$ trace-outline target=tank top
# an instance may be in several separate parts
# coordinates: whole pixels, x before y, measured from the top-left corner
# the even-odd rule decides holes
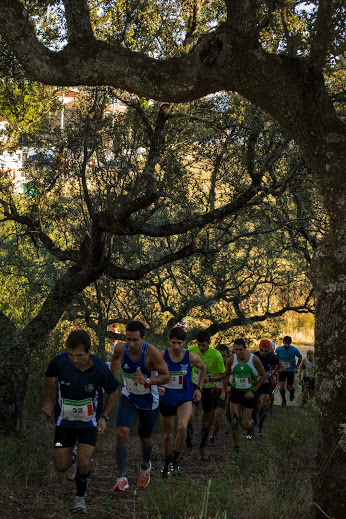
[[[123,373],[124,384],[122,390],[122,394],[129,398],[134,405],[139,409],[145,409],[152,410],[158,408],[159,398],[158,389],[156,385],[138,384],[133,381],[132,376],[139,368],[145,377],[148,378],[153,377],[158,375],[157,371],[150,371],[146,365],[146,358],[148,346],[146,341],[137,360],[133,361],[130,356],[129,349],[126,342],[125,345],[121,366]]]
[[[237,357],[235,353],[232,365],[232,372],[233,378],[232,383],[232,387],[238,390],[246,392],[252,390],[257,383],[258,372],[253,363],[254,354],[250,354],[250,358],[246,363],[242,364],[238,363]]]
[[[305,362],[305,376],[308,378],[312,378],[314,377],[315,363],[314,359],[311,361],[309,361],[306,357]]]
[[[164,385],[166,389],[165,394],[160,397],[160,404],[171,407],[175,407],[185,401],[192,400],[192,396],[194,391],[194,385],[191,379],[191,374],[192,368],[189,358],[190,354],[189,350],[186,351],[182,360],[178,362],[173,362],[170,357],[167,348],[164,353],[164,358],[169,370],[172,381]]]

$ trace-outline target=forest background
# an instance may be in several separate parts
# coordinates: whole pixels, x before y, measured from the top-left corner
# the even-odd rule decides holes
[[[116,339],[108,325],[122,325],[130,319],[141,319],[148,325],[148,338],[163,347],[169,328],[185,318],[191,341],[200,327],[208,328],[216,342],[232,342],[236,335],[244,335],[251,346],[264,336],[280,342],[283,333],[295,336],[303,329],[311,331],[315,297],[329,305],[333,319],[319,309],[319,317],[325,337],[341,335],[343,266],[339,244],[344,231],[344,216],[337,219],[344,188],[342,173],[333,192],[325,187],[325,176],[316,182],[317,161],[333,179],[323,160],[336,149],[313,157],[307,151],[323,134],[312,118],[302,138],[295,126],[308,124],[307,98],[311,97],[325,114],[324,125],[338,117],[334,135],[341,136],[344,94],[342,2],[327,2],[243,2],[243,11],[237,2],[147,2],[143,4],[102,2],[84,12],[85,2],[26,2],[25,31],[16,24],[22,21],[22,3],[2,1],[1,114],[8,122],[3,147],[35,146],[44,157],[48,149],[51,155],[48,166],[39,159],[26,165],[27,195],[18,194],[9,178],[1,178],[1,331],[1,362],[2,428],[5,434],[25,431],[32,421],[26,410],[27,388],[39,382],[43,367],[62,346],[70,327],[86,326],[93,331],[96,353],[105,357],[107,339]],[[253,100],[244,84],[216,89],[215,66],[222,52],[225,27],[234,27],[234,17],[248,21],[251,12],[252,29],[237,38],[248,43],[255,25],[265,60],[278,55],[291,71],[279,85],[288,122],[259,98]],[[174,93],[175,83],[171,72],[172,96],[162,86],[158,95],[145,84],[153,61],[143,61],[140,80],[136,88],[130,83],[137,73],[127,73],[125,83],[105,80],[93,59],[92,50],[76,40],[89,32],[88,20],[95,36],[129,57],[146,56],[161,63],[174,57],[199,55],[211,89],[185,96]],[[342,512],[343,471],[334,489],[327,469],[314,488],[315,514],[321,509],[335,518]],[[41,42],[53,57],[76,46],[85,50],[72,74],[63,58],[47,77],[32,46],[25,56],[19,42]],[[331,377],[330,366],[340,395],[345,382],[340,373],[345,358],[334,343],[317,351],[321,380]],[[62,107],[57,105],[56,88],[43,85],[79,85],[80,99],[64,129],[52,124]],[[295,102],[290,82],[301,64],[311,60],[319,70],[318,78],[312,77],[310,67],[304,80],[310,93],[299,107],[299,113],[290,114]],[[333,471],[344,459],[342,419],[344,412],[330,418],[335,425],[326,465],[337,456]],[[333,273],[337,296],[330,303],[330,287],[315,281],[322,272]],[[330,400],[329,388],[318,402],[325,421]],[[309,269],[315,257],[323,259],[324,270]],[[105,109],[116,101],[124,109],[111,114]],[[331,435],[321,427],[321,448]],[[255,67],[251,79],[254,93],[258,87]],[[294,325],[284,315],[300,314]],[[327,267],[327,258],[342,269]],[[187,80],[181,69],[181,91]],[[342,139],[337,150],[342,157]],[[195,42],[209,42],[205,48]],[[342,162],[333,160],[336,169]]]

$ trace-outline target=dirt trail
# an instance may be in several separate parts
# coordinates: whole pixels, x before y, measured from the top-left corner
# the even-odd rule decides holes
[[[148,514],[138,513],[138,504],[142,498],[147,499],[149,507],[151,490],[155,489],[161,480],[160,470],[163,460],[162,433],[155,434],[155,446],[152,461],[153,468],[149,488],[143,491],[136,490],[136,485],[140,462],[140,443],[136,434],[131,433],[128,463],[128,476],[130,487],[125,493],[115,493],[112,489],[116,479],[116,469],[114,455],[115,424],[111,423],[105,436],[99,438],[92,462],[92,475],[87,497],[88,516],[94,519],[148,519]],[[28,481],[26,487],[14,489],[7,502],[0,504],[0,517],[8,519],[67,519],[81,516],[72,513],[71,508],[75,487],[73,482],[68,482],[64,475],[55,473],[52,459],[53,449],[52,445],[54,428],[53,425],[47,436],[47,445],[42,446],[46,451],[49,458],[49,470],[42,485],[37,486],[34,481]],[[224,419],[214,447],[208,449],[208,461],[198,462],[198,447],[191,458],[181,464],[182,474],[180,478],[173,478],[166,483],[168,487],[184,489],[184,485],[193,480],[201,483],[200,489],[205,488],[208,480],[215,478],[223,473],[229,460],[229,454],[232,444],[228,422]],[[249,442],[243,439],[247,449],[253,449],[254,455],[264,454],[270,442],[270,431],[271,423],[279,418],[282,412],[291,412],[275,405],[273,417],[268,417],[266,425],[267,432],[264,438],[255,437]],[[194,445],[198,445],[199,439],[200,423],[198,414],[195,425]],[[230,462],[236,464],[237,460]]]

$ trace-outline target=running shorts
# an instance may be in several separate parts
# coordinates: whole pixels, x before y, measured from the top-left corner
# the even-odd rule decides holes
[[[231,389],[230,396],[230,402],[232,403],[239,404],[244,407],[249,409],[253,409],[256,407],[257,403],[257,398],[255,397],[256,398],[247,399],[245,396],[246,391],[241,391],[236,389],[232,387]]]
[[[159,411],[158,406],[155,410],[139,409],[125,395],[121,394],[117,409],[116,420],[117,427],[125,427],[131,430],[138,416],[138,435],[142,438],[149,438],[152,436],[158,415]]]
[[[294,371],[288,372],[290,371],[285,371],[281,373],[279,373],[279,382],[281,382],[287,380],[287,384],[293,386],[294,380]]]
[[[221,397],[221,392],[217,392],[215,391],[214,390],[212,398],[213,404],[213,409],[219,408],[221,409],[225,409],[226,405],[226,401],[227,397],[224,397],[226,398],[222,400],[220,397]]]
[[[97,435],[97,427],[69,428],[61,426],[56,426],[55,430],[54,443],[54,448],[60,448],[73,447],[78,440],[78,443],[82,443],[94,446],[96,445]]]
[[[176,406],[172,407],[173,406],[166,406],[163,404],[159,403],[160,414],[165,417],[168,417],[177,415],[177,410],[183,403],[191,401],[192,400],[184,400]]]
[[[212,413],[213,407],[213,394],[212,389],[214,388],[203,388],[202,393],[202,397],[200,401],[202,403],[202,407],[203,411],[207,414]],[[200,402],[193,402],[193,405],[198,406]]]

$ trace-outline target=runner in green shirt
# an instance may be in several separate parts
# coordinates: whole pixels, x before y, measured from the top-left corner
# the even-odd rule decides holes
[[[191,352],[198,354],[203,362],[207,365],[207,373],[204,384],[202,388],[202,421],[201,438],[199,446],[199,460],[203,461],[207,459],[205,448],[209,433],[212,416],[213,406],[213,389],[217,381],[224,379],[225,368],[223,359],[221,353],[210,346],[210,333],[206,330],[201,330],[196,337],[197,345],[193,345],[188,348]],[[193,404],[192,416],[188,426],[186,448],[186,452],[182,455],[182,459],[186,459],[192,454],[193,450],[192,444],[193,428],[192,421],[193,421],[195,409],[199,402]],[[198,383],[199,371],[193,367],[192,376],[192,380],[196,386]]]
[[[254,423],[251,417],[252,411],[255,407],[257,402],[257,391],[266,379],[266,373],[260,360],[254,355],[247,351],[244,339],[241,338],[234,340],[233,353],[226,362],[226,377],[230,377],[230,407],[232,434],[234,442],[234,452],[239,452],[239,422],[243,429],[247,430],[247,438],[252,439],[254,432]]]

